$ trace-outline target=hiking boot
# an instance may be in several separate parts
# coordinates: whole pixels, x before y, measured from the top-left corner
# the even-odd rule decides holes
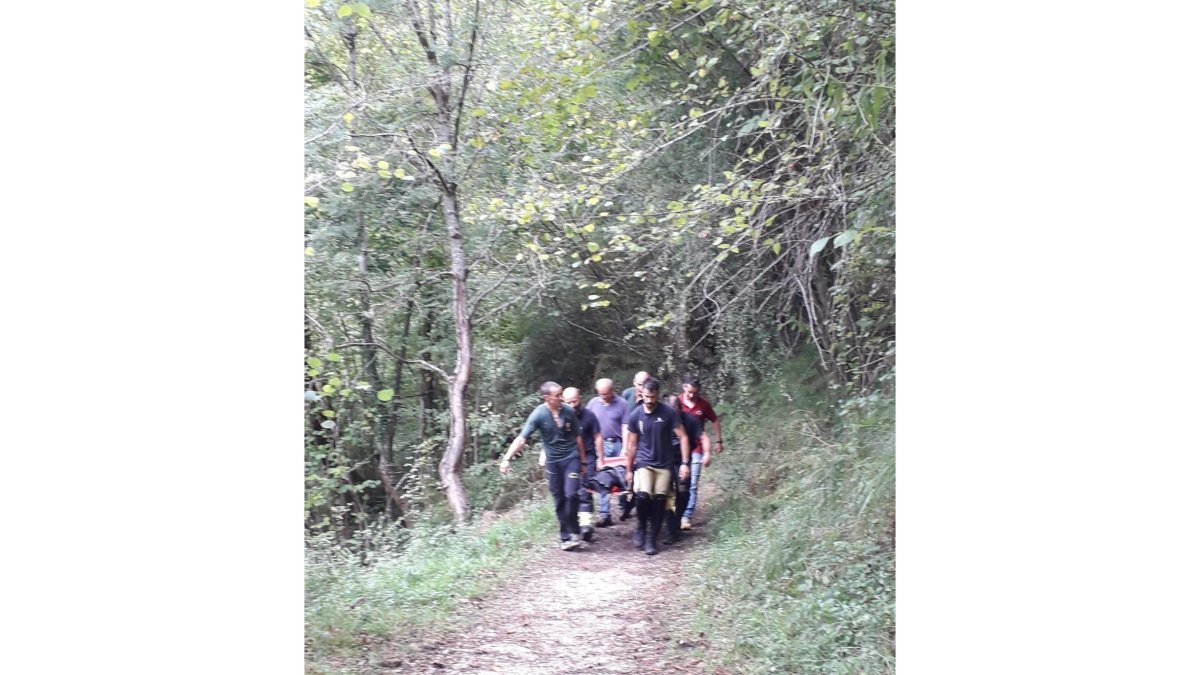
[[[582,543],[581,535],[577,534],[570,534],[568,540],[562,543],[561,549],[565,551],[574,550],[578,548]]]
[[[623,521],[627,520],[630,516],[634,506],[633,500],[629,500],[621,505],[621,514],[619,519]]]
[[[659,552],[653,537],[647,536],[643,546],[643,550],[646,555],[654,555]]]
[[[633,544],[635,548],[643,547],[645,539],[645,528],[640,528],[635,531],[633,537]]]
[[[581,528],[581,536],[583,540],[589,542],[593,540],[594,534],[594,528],[587,526]]]
[[[599,528],[610,527],[614,524],[610,514],[603,514],[600,520],[596,523],[596,527]]]
[[[691,518],[684,517],[681,521],[680,528],[682,530],[691,530],[692,528]]]

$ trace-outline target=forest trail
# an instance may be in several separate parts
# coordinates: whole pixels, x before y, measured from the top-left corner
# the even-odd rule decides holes
[[[569,672],[622,675],[632,672],[647,674],[693,673],[707,660],[708,640],[702,633],[679,638],[692,609],[689,590],[682,585],[685,572],[706,540],[707,506],[714,496],[712,481],[702,481],[700,499],[692,530],[683,532],[682,542],[670,545],[659,544],[660,553],[650,557],[631,544],[637,516],[622,522],[615,519],[619,510],[613,498],[614,526],[597,530],[593,541],[575,552],[560,551],[555,533],[547,531],[543,551],[523,569],[515,569],[484,597],[467,599],[456,611],[451,628],[429,635],[401,655],[381,660],[369,673],[464,673],[472,675],[553,675]]]

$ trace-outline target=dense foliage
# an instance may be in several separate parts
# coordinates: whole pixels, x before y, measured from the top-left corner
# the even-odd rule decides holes
[[[486,503],[459,479],[496,455],[532,407],[535,384],[547,378],[588,390],[595,377],[627,378],[643,367],[671,381],[684,371],[701,373],[713,398],[749,391],[773,361],[810,347],[843,399],[889,386],[894,367],[894,16],[891,2],[712,0],[491,2],[394,0],[348,3],[306,0],[306,503],[308,527],[350,542],[354,532],[381,517],[406,525],[421,517],[466,519],[473,509],[512,502],[491,485]]]

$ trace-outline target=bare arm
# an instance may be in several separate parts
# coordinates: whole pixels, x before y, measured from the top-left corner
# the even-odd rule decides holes
[[[624,456],[627,473],[627,478],[632,479],[633,466],[636,453],[636,448],[638,436],[635,432],[629,431],[627,428],[625,436],[625,443]]]
[[[702,458],[702,466],[707,467],[710,465],[711,459],[711,443],[710,438],[707,432],[702,432],[701,439],[701,448],[703,453]]]
[[[522,448],[524,447],[526,440],[524,436],[518,435],[503,455],[499,467],[502,474],[507,474],[509,471],[509,465],[511,457]]]
[[[715,453],[718,454],[723,450],[722,435],[720,422],[716,419],[714,414],[713,426],[715,431],[716,439]]]
[[[686,479],[690,473],[690,462],[691,452],[689,439],[684,431],[682,424],[678,424],[675,428],[674,432],[679,439],[682,455],[682,464],[679,471],[679,478]]]

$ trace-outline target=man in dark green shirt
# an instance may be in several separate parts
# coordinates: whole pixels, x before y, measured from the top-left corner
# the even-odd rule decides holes
[[[563,406],[562,387],[555,382],[547,381],[539,389],[544,401],[530,414],[521,432],[503,455],[500,465],[501,474],[508,474],[511,457],[522,448],[535,431],[540,434],[546,458],[545,470],[550,492],[554,500],[563,550],[573,550],[579,547],[582,541],[578,519],[579,489],[582,479],[582,467],[585,461],[585,447],[580,434],[578,419],[572,406]]]

